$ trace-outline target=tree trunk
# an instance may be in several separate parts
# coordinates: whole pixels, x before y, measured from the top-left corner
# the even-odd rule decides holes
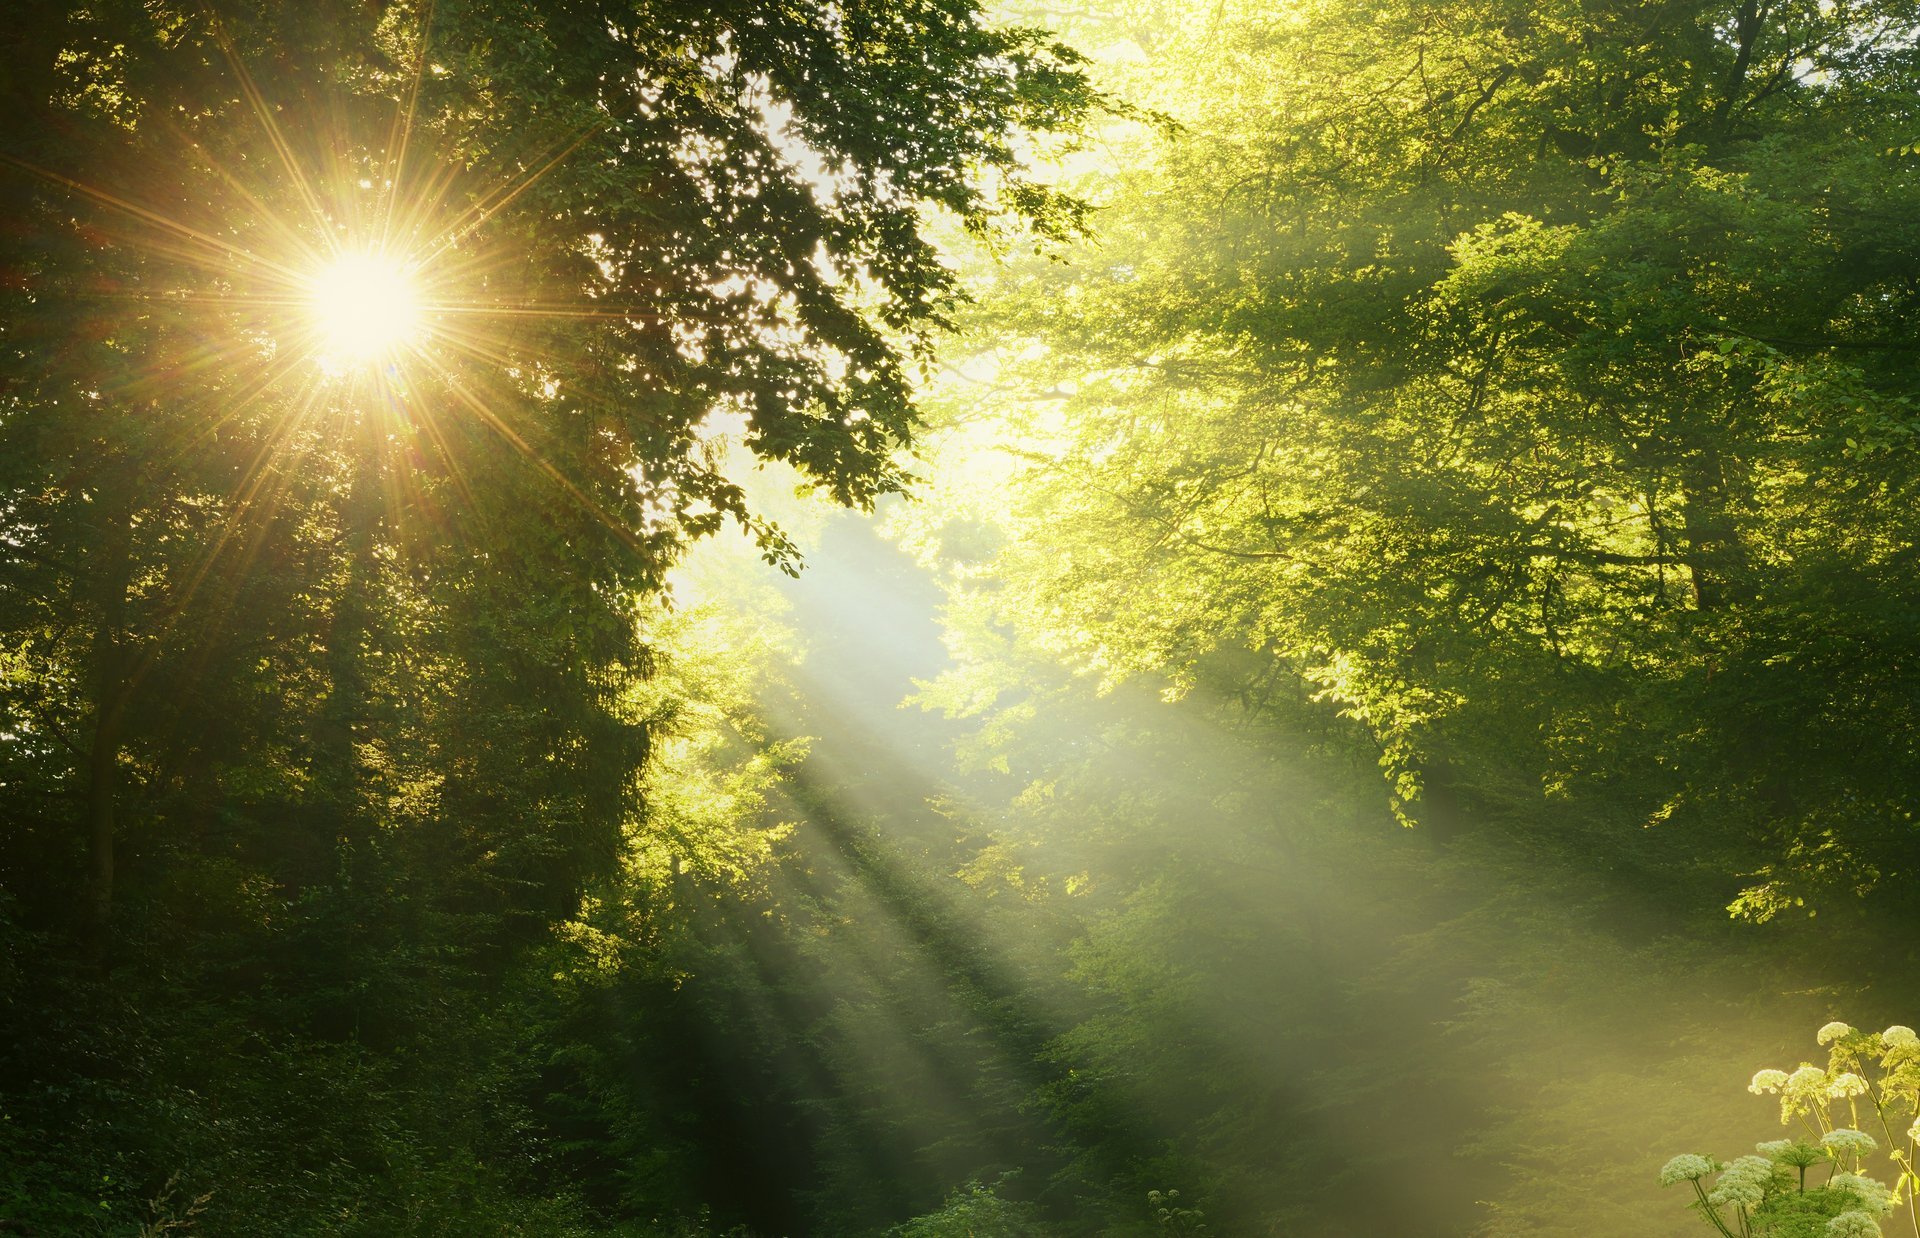
[[[377,434],[373,426],[356,427],[358,439],[342,508],[344,569],[328,629],[325,668],[328,694],[315,726],[310,764],[318,814],[309,862],[316,868],[302,876],[303,881],[327,880],[338,861],[338,844],[343,837],[356,839],[364,822],[361,795],[364,775],[358,751],[356,729],[367,722],[370,695],[363,647],[373,622],[368,597],[377,579],[375,555],[381,500]]]
[[[1744,90],[1759,38],[1772,7],[1771,3],[1762,4],[1755,0],[1747,0],[1738,13],[1733,31],[1736,57],[1713,113],[1712,130],[1715,139],[1724,140],[1732,124],[1739,99]]]
[[[1715,444],[1700,444],[1686,480],[1682,509],[1686,542],[1684,561],[1688,570],[1697,610],[1704,613],[1723,609],[1744,590],[1746,554],[1729,505],[1726,462]]]
[[[121,750],[119,704],[106,702],[99,710],[87,763],[86,818],[90,847],[89,938],[97,955],[104,952],[111,923],[115,873],[116,798],[118,793],[118,763]]]
[[[91,650],[91,675],[95,722],[86,762],[84,813],[90,856],[87,929],[90,946],[97,957],[104,957],[111,927],[116,869],[116,809],[124,718],[133,688],[126,657],[127,594],[132,574],[131,536],[132,502],[130,495],[109,513],[102,546],[97,596],[98,619]]]

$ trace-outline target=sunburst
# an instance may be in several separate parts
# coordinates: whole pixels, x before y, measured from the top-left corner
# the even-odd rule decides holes
[[[341,254],[313,273],[308,284],[305,309],[310,325],[316,333],[321,364],[330,369],[392,362],[420,343],[425,325],[420,290],[408,263],[396,256],[373,251],[350,251]]]
[[[348,467],[374,471],[363,480],[387,492],[393,512],[421,488],[420,461],[428,459],[470,503],[459,418],[487,428],[543,478],[638,554],[654,555],[635,528],[611,515],[584,482],[543,450],[521,380],[541,367],[540,342],[523,329],[533,319],[653,321],[658,314],[615,307],[582,291],[560,300],[520,287],[523,262],[487,232],[506,207],[571,158],[606,121],[601,117],[501,162],[515,170],[492,184],[472,182],[472,169],[437,162],[415,129],[424,51],[397,103],[384,152],[366,152],[344,127],[334,151],[303,156],[216,19],[211,28],[262,141],[252,160],[223,159],[182,131],[181,165],[211,175],[225,191],[224,210],[181,208],[179,196],[96,185],[8,156],[5,161],[104,209],[99,237],[170,265],[172,280],[105,294],[133,301],[171,303],[199,344],[171,373],[197,375],[186,398],[207,401],[199,432],[173,446],[183,456],[265,409],[272,415],[258,450],[221,505],[225,517],[167,611],[179,619],[225,554],[250,556],[268,530],[301,461],[345,443],[369,444]]]

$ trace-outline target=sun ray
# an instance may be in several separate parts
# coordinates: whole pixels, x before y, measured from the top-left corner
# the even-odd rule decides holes
[[[526,460],[560,487],[631,550],[643,557],[651,557],[651,552],[630,527],[612,518],[591,496],[535,449],[504,419],[468,390],[450,370],[430,361],[447,390],[461,405],[496,432]]]
[[[652,311],[637,311],[625,309],[587,309],[541,304],[507,305],[466,304],[455,302],[436,302],[433,307],[437,313],[450,316],[478,316],[490,318],[546,318],[588,321],[598,320],[636,322],[680,321],[719,323],[718,319],[698,319]]]
[[[330,242],[334,241],[325,211],[296,154],[275,120],[264,96],[253,79],[216,14],[212,21],[212,32],[262,130],[281,161],[289,182],[304,201],[320,233]]]
[[[300,258],[302,265],[310,266],[324,261],[324,254],[312,246],[304,235],[225,167],[223,163],[195,139],[175,125],[170,125],[171,132],[187,147],[201,156],[205,166],[211,171],[252,210],[254,217],[271,230],[287,249]]]
[[[434,446],[441,466],[445,469],[447,478],[468,510],[484,518],[485,510],[473,489],[466,470],[460,459],[460,454],[448,438],[430,402],[417,402],[413,407],[411,419]]]
[[[409,89],[405,99],[396,109],[385,155],[386,169],[384,175],[387,196],[380,242],[382,250],[392,247],[396,204],[404,200],[401,187],[407,168],[420,90],[427,66],[434,7],[433,0],[428,0],[423,6],[418,29],[419,42]]]
[[[504,367],[513,364],[520,356],[495,347],[491,340],[473,332],[443,327],[434,334],[434,343],[451,348],[465,356],[482,363]],[[623,416],[669,432],[680,425],[672,419],[629,406],[623,408]],[[587,397],[608,404],[627,403],[586,388]],[[573,379],[567,384],[571,389],[581,390],[586,386],[581,380]]]
[[[587,125],[555,155],[516,183],[510,182],[474,203],[442,231],[438,242],[430,242],[422,262],[432,262],[449,249],[463,241],[495,214],[506,207],[569,157],[594,134],[609,122],[601,117]]]
[[[273,357],[255,381],[224,397],[225,411],[219,414],[182,444],[176,455],[166,460],[169,468],[195,450],[216,439],[220,431],[244,415],[256,399],[296,372],[305,370],[313,364],[311,354],[289,349],[287,357]],[[305,386],[313,387],[310,380]]]
[[[267,513],[270,517],[292,480],[290,471],[268,467],[284,454],[286,445],[307,427],[322,394],[318,384],[306,384],[306,400],[269,436],[220,507],[226,513],[213,540],[204,549],[176,592],[171,593],[156,619],[153,638],[128,670],[128,683],[139,683],[158,659],[168,639],[188,614],[204,583],[248,516],[254,511],[263,488],[273,479],[278,483],[270,495]]]
[[[686,318],[654,307],[612,305],[586,294],[575,300],[465,296],[499,267],[500,255],[472,239],[611,122],[597,116],[454,208],[464,177],[457,165],[420,166],[418,111],[430,63],[431,4],[420,16],[420,38],[403,98],[397,100],[373,181],[345,166],[310,169],[218,18],[211,31],[293,209],[270,204],[264,190],[170,119],[162,126],[186,157],[212,173],[233,208],[234,234],[217,223],[197,224],[128,196],[4,155],[6,162],[130,222],[112,242],[215,278],[161,294],[90,293],[227,315],[222,336],[184,351],[169,377],[201,376],[209,396],[204,418],[164,454],[173,468],[272,399],[276,418],[219,508],[227,513],[205,553],[180,582],[163,627],[170,628],[201,598],[212,573],[252,560],[253,549],[234,559],[235,544],[255,545],[293,484],[284,473],[331,399],[366,402],[384,392],[427,443],[455,494],[478,515],[485,513],[446,421],[404,395],[409,374],[436,387],[440,403],[487,428],[630,550],[651,561],[657,554],[643,530],[613,516],[590,486],[535,447],[497,398],[473,384],[477,373],[540,365],[541,341],[525,326],[544,320],[644,327]],[[379,464],[390,485],[412,485],[403,449],[395,448]],[[627,407],[621,415],[646,421],[670,435],[684,429],[681,420]],[[336,115],[333,124],[344,135],[349,117]]]
[[[89,199],[183,237],[198,241],[220,257],[275,273],[292,285],[297,284],[302,277],[299,271],[112,193],[44,168],[5,152],[0,152],[0,160],[49,182],[60,185]]]
[[[262,471],[261,480],[250,487],[250,493],[222,524],[221,531],[200,562],[174,613],[169,615],[162,633],[171,631],[201,592],[222,555],[244,530],[249,531],[224,578],[225,586],[210,605],[195,606],[196,634],[205,643],[231,610],[232,602],[245,583],[247,572],[267,542],[274,520],[293,485],[293,469],[271,468]],[[283,442],[296,442],[310,418],[304,411],[294,429]],[[276,453],[276,457],[306,455],[306,451]],[[272,486],[264,487],[265,478],[272,478]]]

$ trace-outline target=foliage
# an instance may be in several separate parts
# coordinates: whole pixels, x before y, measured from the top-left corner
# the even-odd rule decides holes
[[[1830,1235],[1880,1235],[1878,1215],[1888,1209],[1885,1186],[1854,1174],[1833,1172],[1825,1183],[1809,1187],[1805,1181],[1804,1145],[1790,1145],[1782,1152],[1762,1143],[1763,1156],[1742,1156],[1726,1166],[1693,1154],[1672,1158],[1659,1175],[1663,1186],[1686,1181],[1696,1193],[1694,1208],[1711,1227],[1729,1238],[1759,1234],[1817,1238]]]
[[[660,678],[666,574],[692,543],[732,523],[788,568],[794,544],[743,496],[744,469],[781,461],[838,502],[862,506],[904,484],[898,453],[915,437],[915,378],[960,292],[925,228],[936,212],[983,236],[1061,238],[1077,229],[1078,204],[1034,180],[1030,164],[1097,102],[1073,54],[1036,30],[989,25],[974,5],[776,6],[109,1],[25,10],[8,24],[0,160],[0,719],[0,938],[8,962],[0,1197],[6,1220],[66,1232],[194,1224],[219,1232],[425,1233],[596,1229],[628,1219],[695,1225],[704,1200],[637,1173],[633,1190],[578,1186],[573,1100],[545,1090],[596,1043],[565,1040],[608,950],[651,951],[687,923],[675,881],[745,882],[776,835],[736,829],[785,758],[777,749],[722,766],[726,727]],[[416,283],[424,326],[369,358],[330,355],[314,303],[342,255]],[[670,1145],[676,1131],[636,1121],[603,1149]],[[715,441],[727,425],[745,449],[728,464]],[[664,953],[645,960],[652,983],[673,983]]]
[[[1915,1145],[1920,1139],[1920,1037],[1902,1024],[1875,1034],[1835,1021],[1821,1027],[1815,1039],[1829,1051],[1825,1068],[1806,1062],[1792,1072],[1770,1068],[1755,1073],[1749,1092],[1780,1095],[1781,1123],[1803,1122],[1808,1134],[1802,1138],[1758,1144],[1759,1156],[1743,1156],[1726,1166],[1692,1153],[1672,1158],[1660,1172],[1661,1185],[1690,1183],[1700,1215],[1724,1235],[1879,1235],[1879,1217],[1906,1207],[1909,1222],[1920,1232],[1920,1216],[1913,1208]],[[1861,1126],[1870,1125],[1881,1132],[1896,1178],[1890,1187],[1864,1175],[1867,1158],[1882,1145]],[[1822,1168],[1827,1176],[1809,1187],[1808,1170]],[[1835,1111],[1841,1109],[1849,1125],[1839,1125]]]
[[[1116,132],[1121,157],[1083,182],[1102,235],[1066,265],[1024,264],[990,280],[971,360],[951,382],[941,520],[990,522],[980,573],[997,614],[1040,635],[1050,653],[1105,679],[1164,675],[1177,693],[1208,658],[1250,650],[1249,677],[1294,676],[1369,729],[1397,812],[1445,838],[1466,822],[1503,823],[1653,874],[1696,864],[1724,875],[1735,912],[1760,921],[1868,895],[1905,908],[1911,855],[1912,545],[1913,281],[1913,163],[1884,152],[1917,121],[1910,5],[1706,4],[1128,7],[1083,34],[1136,49],[1112,71],[1116,91],[1178,120],[1180,133]]]
[[[1046,1055],[1061,1071],[1036,1097],[1078,1151],[1055,1180],[1079,1201],[1072,1215],[1090,1232],[1126,1232],[1127,1202],[1174,1179],[1220,1232],[1306,1231],[1337,1223],[1368,1232],[1538,1233],[1570,1224],[1605,1233],[1663,1232],[1661,1198],[1644,1185],[1647,1130],[1708,1132],[1743,1115],[1737,1101],[1689,1096],[1675,1078],[1725,1075],[1729,1056],[1765,1051],[1828,976],[1796,961],[1813,938],[1752,940],[1709,908],[1682,915],[1667,886],[1651,891],[1488,831],[1437,849],[1368,809],[1371,767],[1359,728],[1280,680],[1266,697],[1239,692],[1241,664],[1212,663],[1176,703],[1138,682],[1100,694],[974,608],[948,612],[961,669],[922,696],[982,716],[966,750],[980,763],[1010,770],[1015,786],[968,878],[997,911],[1000,941],[1065,938],[1067,995],[1036,989],[1034,1000],[1073,1015]]]
[[[1031,1207],[1002,1199],[992,1189],[973,1181],[965,1187],[954,1191],[940,1211],[915,1218],[889,1232],[898,1238],[971,1238],[975,1235],[990,1234],[1007,1238],[1025,1238],[1048,1233]]]
[[[1920,9],[1907,0],[1592,0],[1009,7],[998,25],[967,0],[712,7],[665,0],[109,1],[9,15],[0,150],[0,1222],[62,1233],[1016,1234],[1662,1232],[1675,1213],[1645,1161],[1647,1133],[1700,1147],[1752,1100],[1676,1087],[1776,1051],[1789,1024],[1913,989],[1918,310]],[[1915,1194],[1916,1038],[1828,1025],[1827,1062],[1753,1077],[1806,1132],[1725,1164],[1688,1153],[1661,1172],[1722,1235],[1868,1235]],[[418,295],[413,334],[354,359],[331,352],[314,303],[343,257]],[[884,503],[896,549],[841,511]]]

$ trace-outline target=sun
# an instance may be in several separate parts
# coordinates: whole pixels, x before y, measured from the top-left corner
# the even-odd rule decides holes
[[[405,263],[371,252],[350,252],[341,255],[314,274],[309,284],[307,305],[323,361],[336,367],[378,364],[393,358],[418,340],[422,331],[422,310],[417,287]]]

